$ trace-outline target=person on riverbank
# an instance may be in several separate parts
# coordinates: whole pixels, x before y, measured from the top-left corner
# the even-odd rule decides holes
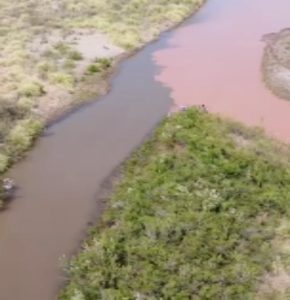
[[[208,110],[204,104],[202,104],[198,106],[199,109],[204,112],[208,112]],[[181,111],[185,111],[189,109],[189,106],[185,105],[181,105],[180,107],[179,105],[179,110]]]
[[[208,110],[204,104],[203,103],[200,107],[203,112],[208,112]]]

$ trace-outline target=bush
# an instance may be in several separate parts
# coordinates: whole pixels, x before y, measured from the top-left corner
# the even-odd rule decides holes
[[[64,61],[63,66],[64,69],[70,71],[74,69],[75,69],[76,65],[75,61],[68,59]]]
[[[58,43],[53,47],[62,55],[66,55],[70,50],[70,46],[64,43],[64,42],[60,42]]]
[[[0,100],[0,144],[5,143],[6,138],[7,134],[12,126],[16,122],[24,117],[26,113],[26,109],[17,106],[11,101],[4,100]]]
[[[75,80],[73,76],[72,75],[60,72],[59,73],[55,73],[50,76],[50,78],[51,82],[56,84],[67,89],[71,89],[74,85],[75,84]]]
[[[56,66],[50,62],[45,61],[40,63],[37,66],[38,70],[41,75],[51,72],[52,72],[56,70]]]
[[[25,116],[25,112],[20,108],[16,106],[13,102],[4,100],[0,100],[0,121],[5,121],[6,123],[6,124],[17,120],[22,118]]]
[[[19,92],[20,96],[31,97],[37,97],[41,96],[45,94],[45,92],[44,88],[42,84],[38,82],[26,82],[28,83],[24,83],[21,87],[20,85]]]
[[[111,67],[112,63],[112,59],[106,58],[101,58],[103,59],[98,59],[97,58],[96,63],[100,65],[103,70],[105,70]]]
[[[0,153],[0,173],[3,173],[8,167],[9,161],[9,157],[8,159],[7,155]]]
[[[82,60],[83,58],[81,53],[77,51],[71,51],[68,56],[69,59],[77,61]]]
[[[25,109],[23,110],[30,111],[36,104],[36,103],[35,99],[27,97],[23,97],[18,100],[18,105],[20,109]]]
[[[99,64],[95,63],[90,65],[89,65],[87,69],[87,73],[92,74],[101,72],[101,66]]]
[[[31,145],[34,140],[39,134],[41,131],[43,127],[43,125],[41,121],[31,119],[27,119],[19,122],[18,123],[11,131],[8,137],[8,147],[9,151],[12,155],[14,160],[25,151],[29,149]]]
[[[112,60],[107,58],[102,58],[104,59],[97,59],[94,64],[89,65],[87,69],[87,73],[91,74],[98,73],[105,71],[111,67],[112,65]]]

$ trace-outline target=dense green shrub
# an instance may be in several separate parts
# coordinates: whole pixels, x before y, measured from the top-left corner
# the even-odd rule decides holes
[[[276,149],[272,148],[271,143],[254,132],[245,136],[254,138],[247,147],[241,147],[233,137],[237,132],[238,126],[196,110],[189,110],[166,120],[158,130],[153,138],[134,154],[125,167],[121,182],[114,194],[101,225],[93,230],[90,239],[82,252],[68,266],[70,282],[60,299],[211,299],[254,299],[255,285],[264,272],[269,271],[275,255],[271,242],[275,235],[275,229],[284,215],[289,217],[290,187],[289,154],[278,154]],[[257,143],[260,139],[264,141],[265,148],[257,149]],[[240,134],[248,131],[240,126]]]

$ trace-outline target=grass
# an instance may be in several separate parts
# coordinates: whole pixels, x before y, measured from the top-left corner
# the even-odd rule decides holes
[[[279,238],[278,228],[283,220],[289,219],[290,207],[290,194],[289,149],[264,137],[258,130],[250,130],[236,123],[223,120],[197,110],[192,109],[167,118],[157,130],[151,140],[139,149],[125,165],[121,180],[109,203],[100,225],[93,229],[80,254],[67,264],[69,283],[60,296],[60,300],[135,299],[274,299],[274,291],[266,292],[261,287],[266,274],[272,274],[275,264],[279,259],[283,270],[289,270],[289,248],[282,253],[275,243]],[[283,238],[289,241],[290,225],[286,222]]]
[[[110,59],[104,58],[102,59],[98,59],[94,62],[88,66],[87,71],[88,74],[90,74],[102,72],[105,70],[108,70],[112,65],[112,61]]]
[[[86,34],[84,30],[93,33],[101,33],[107,36],[112,42],[126,50],[133,49],[155,37],[163,30],[180,21],[193,12],[202,4],[203,0],[107,0],[85,0],[81,1],[71,0],[49,1],[27,0],[0,0],[0,95],[0,175],[21,155],[20,150],[25,151],[31,146],[28,141],[32,142],[39,132],[39,126],[56,112],[45,108],[51,107],[49,102],[56,98],[64,99],[63,103],[78,103],[86,97],[98,94],[98,88],[104,90],[105,75],[114,64],[114,58],[96,57],[90,61],[78,50],[76,40]],[[37,129],[32,135],[30,125]],[[80,72],[81,65],[88,65]],[[61,112],[64,107],[57,107]]]

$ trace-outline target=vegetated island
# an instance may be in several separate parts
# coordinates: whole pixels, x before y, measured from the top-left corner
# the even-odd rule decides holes
[[[156,131],[153,137],[134,154],[124,167],[120,182],[113,194],[100,224],[93,229],[80,254],[67,264],[69,283],[60,296],[60,300],[116,299],[282,299],[290,295],[289,254],[290,173],[289,168],[290,156],[289,147],[264,136],[261,130],[248,128],[236,123],[193,108],[183,112],[177,113],[166,119]]]

